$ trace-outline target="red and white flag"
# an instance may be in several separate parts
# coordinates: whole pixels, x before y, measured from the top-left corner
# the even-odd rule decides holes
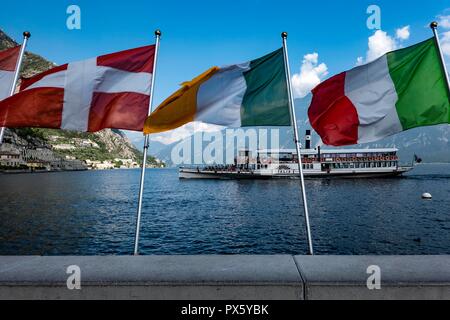
[[[12,48],[4,50],[0,52],[0,100],[7,98],[10,94],[11,88],[13,84],[17,62],[20,52],[20,45]]]
[[[36,127],[51,128],[85,132],[94,132],[107,128],[142,131],[149,110],[150,92],[154,63],[155,45],[143,47],[101,56],[91,59],[59,66],[28,79],[23,79],[19,93],[0,102],[0,125],[8,127]]]

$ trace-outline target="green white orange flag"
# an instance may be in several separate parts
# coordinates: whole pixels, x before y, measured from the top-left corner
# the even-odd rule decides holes
[[[313,90],[313,98],[308,113],[311,125],[321,137],[324,143],[328,145],[338,146],[372,142],[402,131],[417,127],[450,123],[449,91],[435,38],[432,38],[410,47],[391,52],[372,62],[337,75],[322,83]]]
[[[282,48],[260,58],[244,63],[222,67],[214,67],[190,81],[183,83],[181,88],[168,98],[147,118],[144,128],[144,133],[149,134],[171,130],[193,121],[197,121],[230,127],[267,126],[291,126],[285,68]]]

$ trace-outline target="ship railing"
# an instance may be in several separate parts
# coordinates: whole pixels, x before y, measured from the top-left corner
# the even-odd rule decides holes
[[[340,157],[331,158],[332,159],[327,161],[327,159],[331,159],[329,158],[323,159],[321,159],[321,163],[344,162],[367,162],[388,161],[397,161],[399,160],[398,156],[380,156],[378,157],[352,157],[348,158]],[[314,160],[317,161],[319,160]]]

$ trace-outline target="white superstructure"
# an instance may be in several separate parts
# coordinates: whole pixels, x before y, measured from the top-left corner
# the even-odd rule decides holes
[[[399,159],[397,155],[398,149],[394,148],[360,149],[331,149],[311,148],[310,135],[307,131],[305,149],[301,151],[302,164],[305,177],[356,177],[360,178],[398,176],[413,169],[413,167],[403,167],[399,165]],[[239,150],[234,165],[184,168],[180,168],[180,178],[239,179],[276,178],[299,178],[297,153],[295,149],[279,150],[269,149],[267,150],[259,150],[254,153],[248,150]]]

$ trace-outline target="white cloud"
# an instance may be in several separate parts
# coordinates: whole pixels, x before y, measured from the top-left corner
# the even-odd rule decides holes
[[[388,52],[396,49],[397,45],[395,39],[390,36],[385,32],[381,30],[377,30],[368,40],[368,50],[366,56],[366,62],[370,62],[380,57]]]
[[[396,30],[396,38],[400,40],[405,40],[409,39],[410,35],[410,25],[403,27]]]
[[[444,55],[446,59],[445,60],[447,67],[450,68],[450,31],[445,31],[440,34],[440,38],[441,48]],[[450,11],[450,7],[449,9],[444,10],[443,14],[437,16],[438,23],[439,27],[439,29],[450,29],[450,15],[446,14]]]
[[[318,85],[321,81],[328,73],[328,69],[325,63],[318,64],[318,60],[319,56],[318,53],[311,53],[305,55],[303,59],[301,68],[300,69],[300,73],[294,74],[292,77],[292,83],[294,92],[294,96],[298,98],[302,98],[306,96],[314,87]]]
[[[361,57],[358,57],[356,62],[356,66],[359,66],[364,64],[364,58],[360,56]]]
[[[445,29],[450,29],[450,15],[440,15],[436,18],[438,18],[438,22],[439,26]]]
[[[447,31],[441,34],[441,47],[443,54],[449,57],[450,57],[450,31]]]
[[[154,134],[150,136],[150,140],[159,142],[167,145],[179,141],[192,135],[196,132],[214,132],[222,130],[225,127],[216,125],[208,124],[201,122],[192,122],[185,125],[174,130],[158,134]]]
[[[356,65],[361,65],[375,60],[380,57],[389,52],[397,49],[401,47],[401,42],[410,38],[410,25],[397,29],[395,37],[390,36],[388,33],[382,30],[377,30],[373,35],[368,38],[368,49],[366,54],[366,58],[358,57],[357,60]]]

